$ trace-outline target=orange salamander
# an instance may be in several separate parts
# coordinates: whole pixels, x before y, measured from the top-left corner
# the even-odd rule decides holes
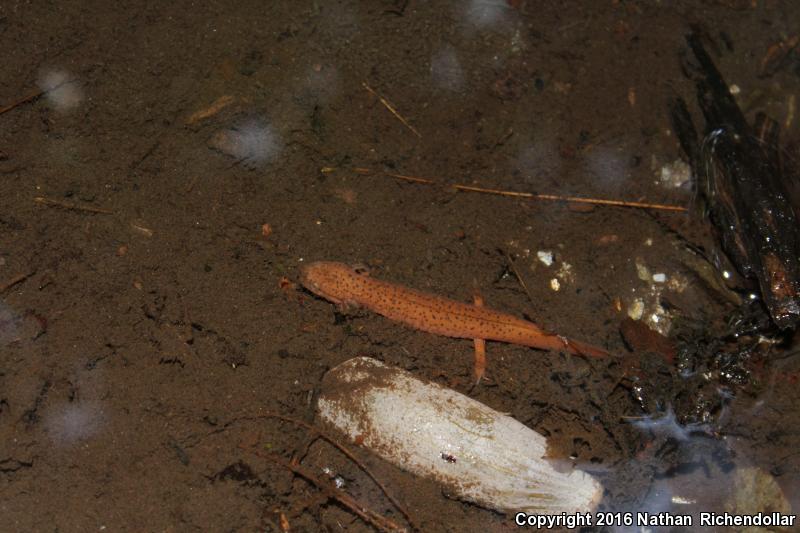
[[[607,351],[544,331],[533,323],[496,310],[465,303],[423,292],[396,284],[372,278],[342,263],[334,262],[315,262],[301,267],[301,282],[307,290],[340,306],[361,306],[395,321],[401,322],[419,330],[450,337],[493,340],[522,345],[545,350],[564,350],[574,354],[596,357],[609,356]]]

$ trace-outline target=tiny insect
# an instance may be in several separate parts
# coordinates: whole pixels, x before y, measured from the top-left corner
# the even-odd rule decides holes
[[[441,458],[449,463],[456,463],[457,461],[456,457],[454,457],[454,456],[441,451]]]

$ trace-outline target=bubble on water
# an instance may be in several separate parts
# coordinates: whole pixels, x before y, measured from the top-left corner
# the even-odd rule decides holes
[[[692,524],[698,524],[699,512],[715,511],[724,509],[724,499],[730,487],[730,477],[716,464],[707,460],[708,450],[681,463],[684,468],[675,468],[667,474],[647,482],[643,480],[641,499],[632,504],[624,504],[618,508],[612,507],[604,510],[604,518],[610,522],[609,530],[615,533],[639,533],[673,530],[666,527],[653,527],[666,514],[676,520],[688,521],[687,515],[692,516]],[[619,470],[623,481],[628,484],[630,476],[645,472],[657,466],[666,467],[663,459],[637,458]],[[608,476],[609,482],[616,475],[612,470]],[[725,446],[721,445],[717,448],[721,449]]]
[[[54,408],[45,416],[44,425],[52,440],[58,445],[70,445],[90,437],[98,431],[102,421],[102,412],[94,403],[80,402],[71,402]]]
[[[670,407],[664,412],[655,416],[647,416],[629,419],[633,426],[644,432],[651,432],[657,436],[664,436],[679,441],[688,441],[692,435],[701,434],[712,434],[710,425],[701,423],[680,424],[674,411]]]
[[[322,63],[312,63],[301,76],[301,81],[299,85],[293,92],[296,94],[309,94],[313,96],[317,103],[326,103],[340,92],[340,78],[338,70],[333,65]]]
[[[539,142],[532,142],[523,144],[515,165],[521,173],[525,182],[539,187],[552,193],[551,184],[561,170],[561,160],[556,146],[550,139]]]
[[[465,12],[467,20],[476,26],[481,27],[493,26],[505,22],[508,17],[510,8],[502,2],[496,2],[488,0],[471,0],[468,5]]]
[[[458,91],[463,88],[465,79],[462,67],[454,48],[448,45],[438,50],[431,58],[431,75],[433,83],[440,88],[452,91]]]
[[[627,180],[629,157],[615,149],[603,148],[597,148],[590,150],[586,157],[586,164],[588,172],[592,175],[600,182],[601,190],[607,194],[614,195],[622,191]]]
[[[0,346],[4,346],[18,339],[18,323],[19,317],[11,308],[0,301]]]
[[[39,88],[45,92],[45,96],[52,107],[59,111],[68,111],[78,106],[83,99],[83,93],[76,79],[67,72],[58,70],[45,71],[40,77],[38,83]]]
[[[260,120],[251,120],[237,127],[221,131],[214,135],[210,141],[211,146],[232,157],[245,163],[260,164],[268,162],[280,151],[280,141],[278,136],[270,125]]]
[[[654,531],[636,523],[640,513],[648,513],[653,516],[661,513],[674,512],[672,501],[674,493],[670,486],[661,480],[657,480],[649,489],[647,497],[642,501],[637,503],[634,509],[627,508],[609,509],[604,515],[605,520],[609,522],[606,526],[614,533],[641,533]]]
[[[361,18],[354,7],[346,3],[336,2],[320,2],[315,10],[318,11],[319,19],[319,24],[322,31],[323,35],[331,33],[337,37],[344,38],[351,38],[361,32],[362,24]]]

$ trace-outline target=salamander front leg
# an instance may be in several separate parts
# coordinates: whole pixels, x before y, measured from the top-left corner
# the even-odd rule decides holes
[[[341,313],[346,314],[352,312],[360,307],[356,301],[352,300],[331,300],[335,303],[337,310]]]
[[[479,384],[485,373],[486,367],[486,339],[476,338],[474,340],[475,358],[474,367],[475,385]],[[479,307],[483,307],[483,299],[476,289],[473,294],[474,304]]]

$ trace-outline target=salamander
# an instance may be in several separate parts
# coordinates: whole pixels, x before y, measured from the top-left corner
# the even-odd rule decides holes
[[[464,303],[374,278],[358,271],[345,264],[336,262],[314,262],[302,267],[300,280],[303,286],[313,293],[340,306],[360,306],[393,320],[423,331],[449,337],[492,340],[522,345],[544,350],[563,350],[575,354],[596,357],[604,357],[610,354],[605,350],[552,333],[546,332],[533,323],[490,308]]]

